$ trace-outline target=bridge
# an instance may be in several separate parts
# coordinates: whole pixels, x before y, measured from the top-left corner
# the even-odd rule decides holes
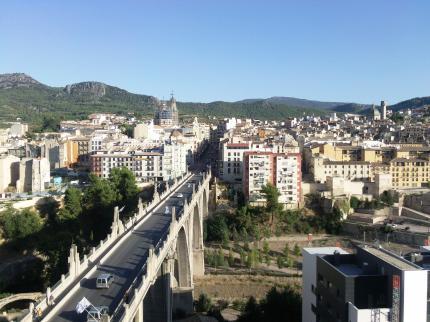
[[[203,220],[208,211],[210,172],[196,174],[188,173],[176,181],[160,195],[156,192],[151,203],[145,208],[139,199],[138,210],[125,224],[120,220],[118,208],[116,208],[110,234],[87,254],[80,256],[76,246],[72,245],[69,257],[69,272],[55,285],[47,289],[41,301],[35,305],[31,303],[29,313],[20,321],[29,322],[35,319],[34,312],[41,312],[41,322],[86,321],[86,314],[76,314],[75,309],[78,302],[85,296],[94,306],[104,306],[108,308],[109,316],[108,321],[131,321],[140,322],[171,321],[173,313],[189,314],[193,312],[193,276],[204,275]],[[104,273],[108,273],[114,275],[114,281],[108,289],[96,289],[96,277]]]
[[[19,293],[0,299],[0,313],[3,308],[9,304],[14,302],[26,300],[31,301],[35,301],[40,298],[41,298],[43,294],[39,292],[32,292],[28,293]]]

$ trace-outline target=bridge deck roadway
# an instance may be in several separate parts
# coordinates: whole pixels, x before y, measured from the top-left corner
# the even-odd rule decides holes
[[[47,321],[59,322],[68,321],[86,321],[86,313],[78,315],[75,311],[76,304],[85,296],[94,306],[108,306],[111,315],[115,309],[138,272],[144,264],[148,255],[148,250],[151,246],[155,246],[169,228],[171,219],[171,215],[164,215],[165,206],[175,206],[177,215],[183,209],[179,204],[180,198],[175,197],[176,193],[182,193],[190,201],[192,190],[192,185],[187,183],[194,181],[201,181],[202,176],[198,175],[193,175],[190,179],[177,190],[177,192],[162,202],[158,210],[142,223],[137,223],[133,233],[99,266],[97,270],[86,279],[82,280],[79,288],[68,300],[63,303],[57,301],[57,305],[61,305],[60,309],[57,314]],[[102,273],[112,273],[116,279],[109,289],[96,289],[95,284],[96,277]]]

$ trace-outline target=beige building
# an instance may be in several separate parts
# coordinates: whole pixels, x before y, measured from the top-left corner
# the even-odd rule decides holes
[[[15,186],[16,182],[19,178],[19,165],[20,159],[17,157],[11,155],[7,155],[0,158],[0,193],[6,192],[9,186]]]
[[[328,177],[341,177],[347,180],[352,181],[356,180],[367,181],[371,181],[373,177],[372,165],[370,162],[360,161],[332,161],[328,159],[321,157],[315,157],[312,159],[312,163],[310,167],[310,172],[313,176],[313,180],[318,183],[325,183]]]
[[[17,192],[36,192],[45,191],[46,188],[48,188],[50,180],[50,167],[48,159],[44,158],[25,158],[20,161],[19,168],[19,179],[16,184],[17,186]]]
[[[375,172],[383,173],[387,173],[391,175],[393,188],[413,188],[420,187],[424,186],[428,184],[430,180],[429,172],[430,168],[429,161],[424,159],[412,158],[395,158],[388,163],[379,165],[375,167]]]

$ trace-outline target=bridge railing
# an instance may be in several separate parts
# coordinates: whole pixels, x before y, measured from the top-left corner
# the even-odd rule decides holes
[[[71,287],[79,277],[79,281],[84,273],[85,274],[90,266],[94,267],[98,263],[102,263],[103,259],[108,251],[113,246],[119,242],[133,226],[139,223],[146,217],[151,215],[153,210],[158,206],[158,204],[166,198],[188,179],[192,174],[187,171],[183,176],[176,180],[176,178],[172,186],[167,185],[166,190],[160,195],[156,192],[152,201],[144,208],[140,201],[139,203],[138,210],[124,225],[122,231],[113,232],[107,235],[105,239],[100,241],[99,245],[91,248],[89,255],[85,254],[82,259],[79,259],[79,254],[74,268],[69,262],[69,273],[61,275],[61,279],[51,287],[48,287],[46,293],[36,305],[32,303],[30,304],[29,313],[22,318],[20,322],[32,322],[33,320],[34,308],[41,311],[43,316],[52,303],[51,299],[55,300],[62,295],[65,290]]]
[[[111,318],[111,322],[124,321],[132,321],[134,315],[137,311],[140,304],[158,271],[161,266],[179,231],[187,218],[184,214],[189,211],[194,211],[190,207],[190,203],[186,200],[183,208],[177,216],[174,212],[172,215],[172,220],[169,227],[157,243],[154,249],[150,249],[147,261],[144,267],[146,269],[145,273],[139,272],[138,275],[132,283],[128,291],[130,295],[128,301],[122,300],[117,309],[113,314]],[[210,174],[204,174],[201,184],[196,186],[197,192],[205,187],[208,180],[210,180]]]

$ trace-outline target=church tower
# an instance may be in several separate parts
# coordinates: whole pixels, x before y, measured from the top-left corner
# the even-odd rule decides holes
[[[171,95],[170,103],[170,107],[172,119],[172,125],[177,126],[179,125],[178,111],[177,109],[176,100],[173,95],[173,92]]]

